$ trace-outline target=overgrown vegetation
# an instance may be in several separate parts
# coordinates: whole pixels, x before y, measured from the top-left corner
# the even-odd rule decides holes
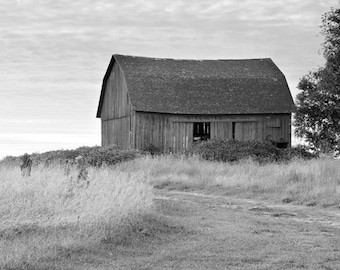
[[[82,148],[75,151],[55,151],[33,156],[35,162],[30,177],[21,176],[19,166],[5,166],[15,164],[17,158],[7,158],[0,167],[0,255],[0,269],[44,269],[51,268],[57,260],[59,265],[64,265],[75,256],[84,260],[89,260],[89,255],[98,252],[105,254],[113,248],[142,239],[142,242],[156,234],[168,234],[179,228],[169,225],[170,219],[164,219],[159,210],[153,207],[153,188],[211,193],[248,198],[267,199],[282,203],[293,203],[311,206],[340,206],[340,168],[338,160],[328,159],[311,159],[307,150],[303,148],[280,150],[267,143],[253,142],[246,143],[222,140],[212,140],[198,144],[187,150],[187,155],[143,155],[139,152],[126,152],[113,149],[97,158],[94,154],[105,149],[90,149]],[[66,173],[65,159],[69,159],[80,154],[91,160],[100,160],[88,168],[88,186],[78,182],[76,165],[71,167],[71,171]],[[117,162],[113,153],[136,153]],[[115,164],[115,166],[98,166],[98,164]],[[268,162],[281,159],[287,162]],[[292,157],[304,157],[308,159],[292,159]],[[280,156],[287,155],[291,160]],[[85,153],[91,153],[91,159]],[[48,160],[52,161],[46,166]]]
[[[309,152],[307,146],[300,146],[284,149],[279,149],[270,142],[264,141],[241,141],[230,139],[213,139],[206,141],[201,141],[192,145],[182,153],[187,156],[196,155],[205,160],[228,162],[238,162],[242,160],[251,159],[256,162],[262,163],[278,162],[287,161],[298,158],[305,159],[311,159],[317,155]]]
[[[64,260],[81,250],[93,251],[104,245],[115,246],[131,241],[136,235],[143,231],[143,222],[146,216],[152,215],[152,191],[150,186],[147,182],[147,175],[139,172],[124,172],[118,169],[111,169],[106,167],[89,169],[90,186],[84,186],[75,180],[76,171],[71,171],[69,175],[65,175],[63,166],[54,165],[47,168],[43,166],[35,166],[30,177],[22,177],[18,168],[2,166],[0,172],[0,269],[37,269],[38,266],[45,265],[45,269],[51,269],[55,260]]]
[[[331,8],[331,10],[322,16],[321,34],[325,37],[325,41],[322,45],[322,49],[323,55],[326,61],[324,66],[302,77],[297,87],[302,91],[296,97],[297,110],[294,123],[295,127],[295,135],[304,139],[319,151],[326,153],[340,149],[340,109],[339,105],[340,101],[340,9]]]
[[[48,166],[52,164],[65,164],[66,161],[73,160],[78,156],[83,156],[89,166],[99,167],[103,165],[114,165],[126,161],[131,160],[140,156],[146,152],[135,150],[121,150],[114,146],[108,147],[98,147],[100,146],[88,147],[84,146],[73,150],[62,150],[50,151],[39,154],[40,153],[34,153],[30,155],[34,165],[41,165]],[[9,156],[0,161],[0,165],[18,165],[22,156],[16,157]]]
[[[148,176],[148,180],[154,187],[159,188],[182,190],[199,190],[203,192],[209,192],[234,196],[258,198],[259,199],[269,199],[277,202],[301,204],[326,207],[329,206],[340,206],[340,168],[338,160],[328,159],[295,160],[283,163],[268,163],[260,165],[258,163],[248,159],[237,163],[227,163],[207,161],[195,157],[185,158],[186,157],[178,158],[171,156],[165,156],[156,158],[146,157],[122,164],[121,168],[127,171],[135,171],[146,172]]]
[[[288,161],[294,159],[309,159],[317,157],[317,154],[311,152],[307,146],[301,145],[285,149],[279,149],[270,142],[264,141],[242,141],[227,139],[214,139],[206,141],[199,141],[177,155],[193,156],[194,155],[206,160],[224,162],[238,162],[245,159],[251,159],[262,164],[264,163]],[[62,150],[50,151],[39,154],[35,153],[30,155],[34,166],[43,165],[47,167],[53,164],[63,165],[67,162],[73,160],[81,155],[89,166],[98,167],[105,165],[111,166],[140,157],[144,155],[161,155],[160,150],[154,146],[150,145],[142,150],[121,150],[116,147],[82,147],[72,150]],[[19,165],[23,156],[16,157],[8,156],[0,161],[0,165]]]

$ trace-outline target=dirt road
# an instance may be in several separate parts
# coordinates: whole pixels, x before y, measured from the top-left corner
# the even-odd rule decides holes
[[[138,247],[123,247],[116,250],[109,260],[102,264],[103,269],[110,267],[114,269],[273,269],[340,269],[340,209],[323,209],[314,207],[298,206],[286,204],[279,205],[268,202],[212,195],[205,195],[196,193],[156,190],[155,202],[159,210],[171,221],[174,232],[169,234],[165,237],[156,237],[150,241],[146,241]]]

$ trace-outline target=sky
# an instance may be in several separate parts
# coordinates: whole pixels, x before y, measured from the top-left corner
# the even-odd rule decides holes
[[[324,64],[324,60],[320,52],[323,37],[320,33],[321,16],[332,7],[339,8],[339,0],[148,0],[139,1],[135,0],[0,0],[0,158],[10,155],[16,156],[25,153],[42,152],[61,149],[73,149],[80,146],[92,146],[101,144],[100,133],[100,120],[96,116],[102,81],[112,54],[122,54],[166,58],[193,59],[226,59],[271,58],[285,75],[293,97],[298,93],[296,86],[302,76]]]

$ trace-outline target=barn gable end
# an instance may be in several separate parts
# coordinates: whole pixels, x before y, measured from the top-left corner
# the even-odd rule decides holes
[[[103,86],[101,100],[101,105],[98,109],[98,114],[100,115],[102,124],[102,145],[118,145],[123,148],[129,148],[133,146],[133,141],[132,122],[134,119],[134,114],[128,93],[128,90],[124,75],[122,70],[116,61],[114,61],[111,68],[108,71]]]

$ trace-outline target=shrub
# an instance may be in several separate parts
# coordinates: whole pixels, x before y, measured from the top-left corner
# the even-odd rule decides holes
[[[4,157],[1,161],[0,159],[0,165],[5,166],[15,166],[20,165],[20,157],[8,156]]]
[[[293,158],[309,159],[315,157],[312,153],[308,152],[307,148],[300,146],[287,149],[281,149],[277,147],[270,142],[264,141],[240,141],[232,139],[213,139],[206,141],[202,141],[195,143],[183,152],[186,156],[191,155],[196,155],[205,160],[228,162],[238,162],[238,161],[250,158],[259,163],[278,162],[291,160]]]
[[[307,160],[319,157],[317,152],[312,151],[308,146],[304,145],[298,145],[290,148],[282,149],[282,155],[283,155],[285,159],[290,160],[295,158],[296,159],[305,159]]]
[[[146,152],[152,155],[158,155],[162,153],[162,152],[159,148],[152,144],[148,144],[150,145],[145,145],[142,150],[145,152]]]
[[[140,156],[143,152],[136,150],[121,150],[116,147],[101,147],[97,146],[91,147],[84,147],[86,146],[71,150],[62,150],[50,151],[39,154],[40,153],[34,153],[30,155],[34,165],[44,164],[47,167],[53,164],[57,164],[61,165],[65,164],[69,160],[73,160],[79,155],[83,156],[88,165],[94,166],[98,167],[102,165],[113,165],[121,162],[130,160]],[[20,162],[20,157],[7,157],[0,161],[0,165],[7,165],[17,166]]]
[[[114,147],[100,147],[92,151],[91,151],[84,155],[89,165],[94,166],[109,165],[114,165],[118,163],[134,159],[134,158],[138,157],[143,153],[137,150],[120,150]]]

